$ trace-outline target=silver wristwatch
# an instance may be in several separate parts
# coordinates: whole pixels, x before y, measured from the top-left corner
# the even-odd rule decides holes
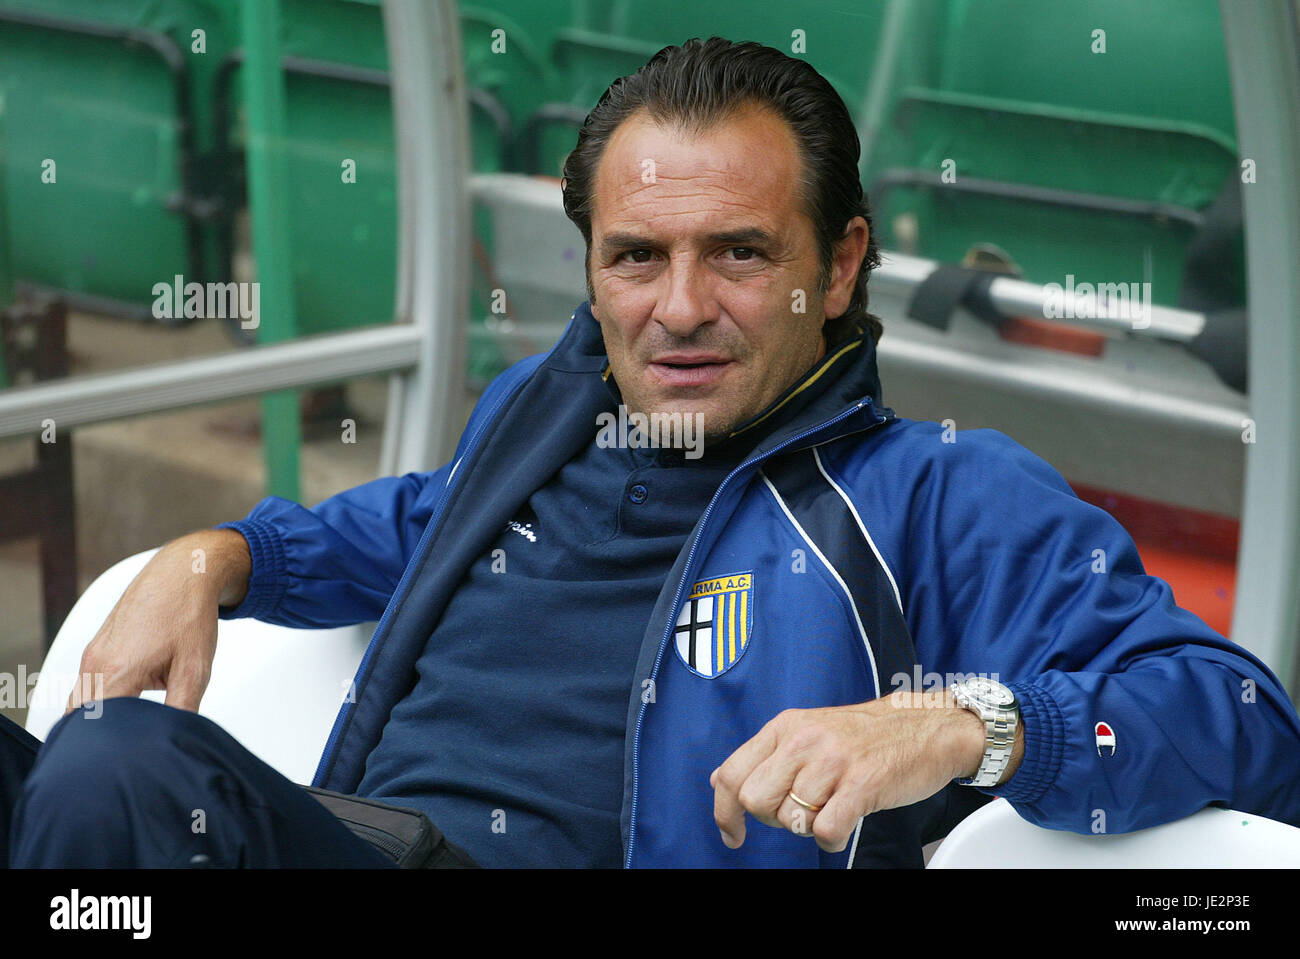
[[[986,729],[986,745],[983,758],[975,777],[954,780],[957,784],[988,788],[996,785],[1001,778],[1010,760],[1019,718],[1018,702],[1013,692],[999,682],[981,677],[976,677],[950,687],[958,704],[974,712],[984,721]]]

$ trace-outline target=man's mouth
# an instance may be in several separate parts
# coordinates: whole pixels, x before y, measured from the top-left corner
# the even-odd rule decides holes
[[[731,362],[728,358],[714,355],[701,355],[673,354],[654,359],[646,366],[651,375],[663,385],[688,387],[709,385],[717,381],[723,374]]]

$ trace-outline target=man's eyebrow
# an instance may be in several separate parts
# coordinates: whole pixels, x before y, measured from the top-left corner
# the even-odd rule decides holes
[[[750,227],[709,234],[704,238],[711,244],[734,244],[738,245],[753,244],[770,244],[773,240],[773,235],[767,231],[757,227]]]
[[[655,241],[642,236],[626,232],[614,232],[603,237],[600,244],[600,250],[603,256],[609,256],[615,253],[635,249],[651,248],[656,245]]]
[[[770,244],[774,239],[773,234],[759,227],[748,227],[706,234],[703,238],[708,245],[723,244],[747,245],[752,244]],[[616,253],[636,249],[648,249],[658,247],[658,242],[643,236],[627,232],[614,232],[603,237],[600,243],[601,256],[607,257]]]

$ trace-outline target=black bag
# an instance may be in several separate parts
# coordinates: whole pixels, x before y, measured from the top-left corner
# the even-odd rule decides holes
[[[416,869],[437,868],[475,868],[479,867],[466,852],[447,840],[423,812],[413,809],[389,805],[378,801],[311,787],[303,787],[355,835],[369,843],[389,858],[400,868]]]

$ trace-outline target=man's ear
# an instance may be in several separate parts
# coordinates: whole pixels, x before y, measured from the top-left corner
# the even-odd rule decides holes
[[[832,259],[830,281],[824,300],[825,316],[831,319],[839,317],[847,311],[851,302],[858,274],[869,244],[869,231],[864,217],[859,216],[849,220],[842,237],[836,244]]]

